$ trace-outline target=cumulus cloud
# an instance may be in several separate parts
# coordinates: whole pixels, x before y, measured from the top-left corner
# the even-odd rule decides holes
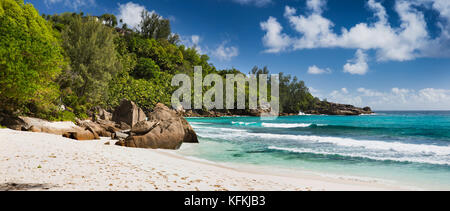
[[[378,97],[383,96],[383,93],[376,91],[368,89],[363,88],[360,88],[356,90],[364,96],[369,97]]]
[[[374,109],[383,110],[391,110],[389,109],[398,110],[448,110],[450,107],[450,90],[443,89],[427,88],[419,90],[406,89],[402,88],[393,88],[386,92],[380,92],[380,91],[363,88],[359,88],[355,91],[350,91],[344,88],[344,89],[332,91],[331,93],[323,97],[330,101],[347,104],[352,104],[358,106],[370,106]]]
[[[268,49],[264,52],[273,53],[277,53],[285,50],[291,43],[289,36],[281,32],[283,28],[278,22],[276,18],[272,17],[268,17],[270,18],[265,22],[260,23],[261,28],[267,32],[263,38],[263,42],[266,47],[268,47]]]
[[[181,44],[182,44],[189,48],[193,48],[197,50],[198,53],[203,54],[209,54],[218,59],[221,61],[229,61],[233,58],[239,55],[239,50],[237,46],[230,46],[228,45],[228,41],[224,41],[214,49],[212,49],[207,46],[201,44],[203,38],[198,35],[193,35],[189,36],[182,36],[181,39]]]
[[[96,4],[95,0],[45,0],[46,5],[54,4],[59,3],[64,3],[65,6],[68,7],[72,8],[76,10],[77,10],[82,7],[90,6],[94,6]]]
[[[353,60],[349,60],[347,64],[345,64],[343,68],[344,70],[344,72],[352,74],[365,75],[368,71],[369,67],[367,61],[367,55],[360,49],[358,49]]]
[[[200,54],[205,54],[207,50],[204,50],[201,46],[200,44],[202,39],[199,35],[192,35],[190,36],[185,36],[181,37],[181,44],[182,44],[189,48],[194,48]]]
[[[319,14],[322,13],[323,9],[323,8],[326,4],[326,1],[324,0],[310,0],[308,1],[307,2],[307,7],[314,12]]]
[[[361,22],[349,28],[342,28],[339,33],[334,32],[334,23],[322,14],[326,4],[326,0],[307,0],[307,11],[302,14],[297,15],[296,9],[286,5],[284,16],[289,21],[290,25],[298,34],[296,35],[288,35],[283,32],[281,24],[274,17],[269,17],[268,21],[261,23],[261,27],[266,33],[263,39],[263,43],[266,48],[266,52],[272,53],[287,50],[297,50],[319,48],[344,48],[353,49],[372,50],[376,51],[377,61],[404,61],[411,60],[422,57],[450,57],[450,1],[446,0],[395,0],[394,11],[398,14],[400,25],[396,27],[392,26],[388,20],[389,17],[385,7],[378,0],[367,0],[367,6],[375,17],[375,21],[371,22]],[[428,31],[426,19],[424,13],[426,9],[439,13],[440,18],[438,22],[428,24],[436,24],[441,29],[438,35],[432,37]],[[288,40],[293,44],[286,44]],[[267,41],[271,38],[272,42]],[[274,27],[266,27],[270,25]]]
[[[348,90],[345,88],[340,89],[342,90],[335,90],[330,93],[326,98],[327,98],[327,101],[332,102],[347,104],[349,104],[359,106],[363,106],[363,101],[362,97],[358,96],[354,96],[350,95],[349,94]]]
[[[331,73],[331,69],[329,68],[322,69],[318,67],[315,65],[309,67],[307,73],[310,74],[317,75],[322,74]]]
[[[222,61],[229,61],[234,57],[238,56],[239,55],[239,51],[237,47],[233,46],[227,46],[227,42],[224,42],[218,46],[212,53],[212,55]]]
[[[125,4],[119,4],[119,13],[117,16],[119,20],[123,20],[123,23],[128,24],[126,25],[130,28],[138,28],[139,25],[142,19],[141,16],[142,11],[147,10],[145,6],[137,4],[132,2],[129,2]],[[154,11],[149,12],[154,14]]]
[[[200,41],[200,36],[196,35],[192,35],[191,38],[191,40],[194,45],[198,45],[198,44]]]
[[[273,0],[232,0],[235,2],[245,5],[254,5],[260,7],[265,6],[273,2],[271,1]]]

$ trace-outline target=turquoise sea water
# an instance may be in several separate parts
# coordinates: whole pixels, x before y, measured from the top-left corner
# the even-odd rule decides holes
[[[450,111],[396,112],[381,111],[375,115],[357,116],[302,116],[280,117],[275,120],[263,120],[257,117],[188,118],[200,139],[201,144],[181,150],[182,154],[216,162],[257,165],[267,167],[273,167],[314,172],[332,175],[373,179],[426,189],[441,190],[450,190]]]

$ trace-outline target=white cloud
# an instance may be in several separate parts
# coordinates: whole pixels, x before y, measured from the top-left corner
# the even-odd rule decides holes
[[[254,5],[260,7],[265,6],[273,2],[271,1],[273,0],[232,0],[235,2],[246,5]]]
[[[227,42],[223,42],[223,43],[219,45],[217,49],[215,49],[212,53],[212,55],[222,61],[229,61],[234,57],[238,56],[239,55],[239,51],[237,47],[233,46],[226,46]]]
[[[196,49],[198,53],[203,54],[209,54],[218,59],[221,61],[229,61],[234,57],[238,56],[239,55],[239,51],[238,47],[234,46],[228,46],[228,41],[224,41],[214,49],[211,49],[206,46],[201,44],[203,38],[198,35],[192,35],[190,36],[182,36],[181,39],[181,44],[182,44],[189,48],[193,48]]]
[[[334,102],[354,105],[362,107],[365,106],[370,106],[376,110],[450,110],[450,90],[442,89],[427,88],[419,90],[415,90],[400,88],[392,88],[389,92],[384,92],[363,88],[356,89],[356,92],[352,92],[344,88],[344,89],[332,91],[331,93],[324,97],[329,101]]]
[[[277,53],[283,51],[291,44],[291,40],[290,39],[286,34],[282,34],[281,32],[283,28],[282,28],[281,24],[278,23],[277,19],[273,17],[269,17],[269,19],[265,22],[260,23],[260,27],[264,30],[267,31],[264,37],[263,36],[263,41],[264,45],[268,48],[265,52],[272,53]]]
[[[353,60],[349,60],[347,64],[345,64],[343,68],[344,70],[344,72],[352,74],[365,75],[368,71],[369,67],[367,61],[367,55],[360,49],[358,49]]]
[[[198,45],[200,41],[200,36],[196,35],[192,35],[191,38],[191,40],[194,45]]]
[[[317,97],[321,97],[319,96],[321,93],[321,91],[312,87],[309,87],[309,90],[312,95]]]
[[[122,19],[124,24],[125,23],[126,23],[128,27],[133,29],[138,27],[142,19],[141,16],[142,11],[147,10],[145,6],[137,4],[132,2],[129,2],[125,4],[119,4],[119,13],[117,17],[120,21]],[[149,12],[153,14],[154,11]]]
[[[368,89],[363,88],[360,88],[356,90],[364,96],[369,97],[378,97],[383,96],[383,93]]]
[[[64,3],[65,6],[68,7],[72,8],[76,10],[77,10],[82,7],[90,6],[91,7],[95,5],[96,4],[95,0],[46,0],[44,1],[47,6],[51,4],[60,3]]]
[[[290,38],[293,42],[293,50],[302,49],[315,48],[321,46],[331,46],[333,42],[337,39],[335,34],[331,30],[333,23],[327,19],[321,16],[318,9],[310,8],[314,12],[309,16],[295,16],[296,10],[286,5],[285,10],[285,16],[289,21],[292,27],[299,33],[303,35],[301,38]],[[281,33],[281,31],[277,33]]]
[[[198,35],[190,35],[192,36],[185,37],[181,37],[181,44],[182,44],[189,48],[194,48],[200,54],[204,54],[208,51],[204,49],[200,46],[200,45],[202,38]]]
[[[337,103],[348,104],[362,107],[363,105],[363,101],[361,97],[359,96],[355,96],[349,95],[349,93],[347,89],[345,88],[340,89],[342,90],[337,90],[333,91],[326,97],[328,102],[333,102]]]
[[[329,68],[322,69],[318,67],[315,65],[309,67],[307,73],[310,74],[317,75],[322,74],[331,73],[331,69]]]
[[[322,13],[322,10],[323,8],[326,4],[326,0],[311,0],[307,1],[307,6],[308,8],[316,13]]]
[[[288,35],[283,33],[282,27],[275,18],[270,17],[269,21],[261,23],[267,25],[270,21],[275,27],[261,27],[266,33],[263,39],[263,43],[266,47],[266,52],[272,53],[276,53],[287,50],[297,50],[317,48],[343,48],[369,50],[375,50],[379,61],[404,61],[411,60],[422,57],[450,57],[450,1],[446,0],[396,0],[394,10],[398,14],[400,25],[396,27],[391,26],[388,20],[389,17],[383,5],[378,0],[368,0],[367,5],[376,18],[376,22],[361,22],[349,28],[342,28],[340,33],[335,33],[334,28],[334,23],[322,15],[324,7],[326,6],[326,1],[322,0],[307,0],[307,10],[304,15],[296,15],[297,11],[293,8],[286,6],[285,11],[285,17],[289,22],[291,26],[299,35]],[[439,13],[442,19],[435,23],[428,24],[436,24],[442,29],[439,35],[433,39],[427,29],[426,20],[422,9],[427,8]],[[268,42],[269,38],[280,42]],[[292,43],[285,42],[288,40]]]

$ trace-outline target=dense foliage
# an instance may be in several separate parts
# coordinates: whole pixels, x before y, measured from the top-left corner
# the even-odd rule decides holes
[[[60,118],[86,117],[86,112],[92,107],[98,105],[111,109],[117,106],[122,98],[126,98],[134,101],[145,110],[149,111],[159,102],[170,105],[171,96],[177,87],[171,87],[171,79],[175,74],[182,73],[193,76],[193,66],[202,66],[204,76],[213,73],[219,74],[225,79],[226,74],[242,73],[236,69],[218,70],[210,63],[208,55],[201,55],[195,49],[179,45],[179,36],[172,33],[169,20],[163,18],[157,14],[145,11],[141,14],[142,22],[137,29],[129,29],[124,23],[120,29],[116,17],[111,14],[105,14],[99,17],[87,16],[82,13],[64,13],[57,15],[39,15],[32,5],[19,0],[0,0],[0,75],[0,110],[18,110],[23,113],[31,113],[38,116],[44,109],[30,109],[30,103],[33,107],[59,108],[64,104],[64,111],[53,113]],[[321,101],[311,95],[303,81],[280,74],[280,99],[282,112],[297,112],[303,110],[313,109]],[[267,66],[262,69],[255,67],[248,73],[255,74],[270,74]],[[209,87],[204,87],[205,92]]]
[[[50,24],[41,17],[31,4],[25,4],[21,1],[15,0],[0,0],[0,106],[0,110],[7,112],[16,112],[18,109],[24,113],[34,112],[47,114],[56,110],[54,104],[57,101],[59,93],[57,85],[54,80],[59,74],[64,63],[62,52],[58,38],[58,33],[54,32]]]
[[[60,80],[61,88],[69,92],[74,94],[79,98],[85,98],[86,103],[95,104],[103,104],[107,99],[107,90],[109,82],[114,78],[121,68],[122,68],[115,50],[115,45],[114,40],[116,35],[114,34],[112,29],[92,17],[83,19],[79,15],[75,15],[69,25],[65,27],[62,33],[62,44],[66,55],[70,61],[70,68],[62,73]]]

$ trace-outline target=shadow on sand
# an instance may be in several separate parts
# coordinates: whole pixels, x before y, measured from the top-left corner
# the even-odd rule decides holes
[[[48,190],[53,187],[53,186],[46,184],[28,184],[10,183],[3,183],[5,184],[0,184],[0,191],[17,191],[36,190]]]

